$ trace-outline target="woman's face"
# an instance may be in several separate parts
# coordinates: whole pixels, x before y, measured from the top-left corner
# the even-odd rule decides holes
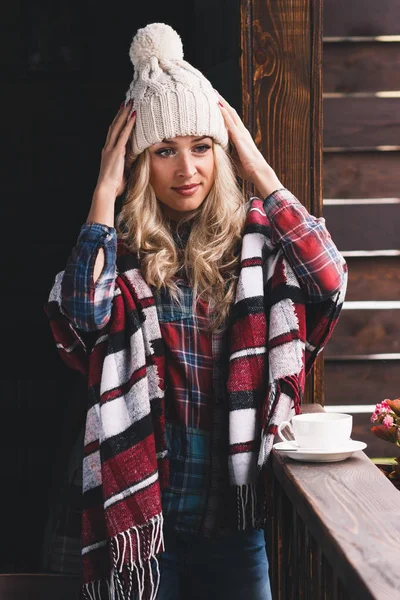
[[[190,212],[196,209],[204,202],[214,183],[214,164],[213,141],[212,137],[181,136],[152,145],[149,149],[151,159],[150,164],[150,182],[158,199],[163,204],[171,219],[178,220]]]

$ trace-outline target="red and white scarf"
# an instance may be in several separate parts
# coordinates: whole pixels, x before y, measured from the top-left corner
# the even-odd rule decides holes
[[[99,334],[92,350],[87,349],[82,335],[63,314],[61,307],[61,283],[63,272],[57,275],[46,309],[59,352],[67,365],[87,375],[89,389],[83,465],[83,512],[82,535],[83,579],[81,597],[92,600],[155,599],[159,585],[158,554],[164,550],[161,494],[168,481],[168,461],[165,438],[164,383],[165,362],[154,297],[141,274],[136,257],[130,253],[119,252],[115,290],[110,322]],[[270,227],[261,200],[253,198],[246,222],[242,247],[241,266],[229,330],[230,357],[228,382],[230,447],[228,456],[231,484],[236,487],[238,499],[237,527],[241,529],[263,526],[265,469],[279,423],[299,411],[306,375],[328,339],[337,321],[344,297],[345,285],[331,300],[307,305],[299,283],[281,251],[273,248],[269,236]]]

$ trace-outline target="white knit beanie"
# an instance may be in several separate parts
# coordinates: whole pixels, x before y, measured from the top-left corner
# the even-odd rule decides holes
[[[226,148],[228,144],[228,133],[218,105],[218,97],[211,84],[200,72],[183,59],[183,50],[181,38],[173,28],[163,23],[154,23],[138,30],[133,39],[129,54],[134,67],[134,77],[126,96],[126,105],[129,100],[133,100],[132,111],[136,110],[136,120],[132,135],[133,153],[137,155],[150,146],[165,139],[171,139],[178,136],[209,136]]]

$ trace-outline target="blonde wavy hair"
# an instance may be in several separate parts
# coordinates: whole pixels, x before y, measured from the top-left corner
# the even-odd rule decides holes
[[[137,254],[145,281],[157,290],[168,288],[174,300],[180,305],[179,289],[174,280],[182,272],[186,274],[193,289],[193,309],[199,299],[206,300],[209,304],[210,331],[224,326],[234,299],[239,268],[239,252],[246,215],[246,202],[237,182],[234,166],[228,153],[219,144],[213,143],[213,149],[215,162],[214,183],[207,197],[198,209],[180,221],[177,227],[178,233],[184,223],[190,223],[190,235],[185,248],[179,250],[172,235],[171,222],[163,210],[150,183],[150,152],[146,150],[138,156],[128,158],[129,173],[125,200],[116,222],[118,236],[132,252]]]

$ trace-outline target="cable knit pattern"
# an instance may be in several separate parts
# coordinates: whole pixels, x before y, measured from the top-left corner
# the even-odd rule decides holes
[[[161,23],[153,23],[139,30],[133,39],[130,50],[130,57],[135,68],[133,80],[126,94],[126,103],[132,100],[132,112],[136,110],[136,122],[132,135],[133,152],[136,156],[153,144],[179,136],[208,135],[225,148],[228,144],[228,133],[218,105],[218,97],[211,84],[202,73],[183,59],[182,43],[178,34],[168,25]]]

